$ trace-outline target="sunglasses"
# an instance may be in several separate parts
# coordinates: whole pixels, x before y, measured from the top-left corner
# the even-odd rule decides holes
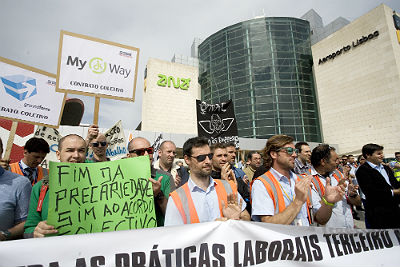
[[[129,153],[133,153],[139,155],[137,156],[141,156],[145,155],[146,151],[149,154],[153,154],[154,152],[154,148],[152,147],[147,147],[149,148],[145,148],[130,150]]]
[[[201,162],[205,160],[207,156],[208,157],[210,161],[213,157],[213,153],[208,153],[210,154],[206,154],[195,156],[189,156],[193,158],[194,158],[199,162]]]
[[[299,150],[291,147],[283,147],[276,150],[278,152],[284,150],[287,154],[292,155],[294,153],[298,154],[299,152]]]
[[[105,147],[107,144],[107,142],[105,141],[101,142],[95,142],[90,144],[94,147],[99,147],[100,146]]]

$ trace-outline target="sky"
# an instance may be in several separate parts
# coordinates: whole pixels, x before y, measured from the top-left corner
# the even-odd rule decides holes
[[[190,56],[190,48],[195,37],[205,39],[214,33],[230,25],[260,16],[275,17],[295,17],[299,18],[312,8],[322,17],[324,26],[338,17],[343,17],[351,21],[361,16],[382,3],[397,11],[400,11],[400,1],[350,0],[227,0],[171,0],[165,1],[111,0],[1,0],[0,11],[0,56],[55,74],[57,70],[57,65],[60,31],[64,30],[140,48],[139,63],[135,102],[121,101],[102,98],[100,102],[99,124],[100,128],[108,128],[121,119],[125,129],[135,129],[141,120],[141,108],[144,70],[149,57],[170,61],[175,53]],[[93,121],[94,97],[68,95],[69,98],[76,97],[83,99],[85,106],[85,112],[81,123],[89,124]]]

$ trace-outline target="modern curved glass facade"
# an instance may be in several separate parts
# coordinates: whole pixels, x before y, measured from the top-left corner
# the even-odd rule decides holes
[[[201,86],[201,99],[209,103],[217,103],[232,99],[234,104],[239,133],[239,137],[256,138],[268,138],[276,134],[286,134],[292,136],[299,141],[321,142],[321,134],[316,94],[312,71],[312,59],[309,22],[300,19],[275,17],[273,18],[259,18],[239,23],[225,28],[207,38],[199,47],[199,82]]]

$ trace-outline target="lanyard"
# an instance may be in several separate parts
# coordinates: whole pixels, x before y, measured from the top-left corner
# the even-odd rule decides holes
[[[285,195],[286,195],[287,199],[291,202],[293,202],[294,199],[293,194],[291,199],[289,196],[280,183],[279,184],[280,186]]]

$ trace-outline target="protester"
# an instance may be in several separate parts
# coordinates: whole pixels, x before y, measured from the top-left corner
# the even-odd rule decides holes
[[[29,200],[32,188],[30,181],[25,177],[0,168],[0,241],[15,239],[21,238],[24,231],[24,224],[28,214]],[[2,160],[3,146],[1,138],[0,141],[0,160]]]
[[[48,208],[48,179],[43,179],[33,186],[29,206],[29,213],[24,227],[25,229],[25,237],[35,237],[33,238],[43,237],[48,234],[53,234],[58,232],[53,226],[47,224]],[[60,139],[58,145],[58,149],[56,153],[57,157],[60,162],[79,163],[85,162],[86,152],[86,142],[81,136],[74,134],[70,134]],[[42,189],[45,193],[45,195],[41,195]]]
[[[153,191],[156,214],[157,224],[159,226],[164,226],[164,218],[168,197],[170,193],[175,190],[175,186],[174,179],[171,174],[163,170],[156,169],[152,166],[154,149],[151,147],[150,142],[146,139],[142,137],[136,137],[129,142],[128,147],[128,157],[149,156],[149,161],[151,172],[151,178],[148,179],[151,181],[153,187]]]
[[[40,138],[33,137],[28,140],[25,144],[24,149],[24,157],[18,162],[10,164],[10,170],[15,173],[26,177],[31,181],[32,186],[49,174],[48,173],[47,169],[43,168],[39,166],[50,151],[48,143],[44,139]]]
[[[332,204],[332,214],[329,220],[326,224],[327,227],[348,228],[354,228],[354,222],[350,205],[361,205],[361,200],[358,194],[358,186],[353,184],[352,180],[349,176],[345,176],[336,169],[338,156],[334,148],[326,144],[320,144],[312,150],[311,161],[312,166],[311,171],[313,185],[316,190],[316,192],[312,194],[313,200],[313,208],[315,213],[321,206],[321,202],[324,202],[323,197],[325,193],[327,181],[329,179],[332,186],[342,185],[345,189],[345,193],[341,199]]]
[[[395,178],[393,172],[389,167],[382,165],[384,156],[383,151],[384,147],[379,145],[370,143],[363,146],[362,153],[367,162],[360,166],[356,172],[359,184],[366,198],[365,213],[366,219],[368,222],[368,228],[375,229],[400,228],[400,210],[399,206],[400,200],[400,183]]]
[[[104,134],[100,133],[99,134],[98,126],[96,125],[90,125],[87,136],[86,141],[89,147],[90,148],[91,148],[93,152],[93,156],[89,159],[86,160],[86,162],[100,162],[111,161],[109,160],[111,159],[106,156],[106,152],[108,147],[108,143],[106,138]]]
[[[340,159],[340,161],[338,165],[337,164],[337,169],[341,172],[343,173],[344,171],[344,166],[348,165],[347,164],[347,155],[342,155]]]
[[[171,194],[168,204],[165,219],[165,226],[213,221],[218,220],[235,219],[250,220],[250,216],[245,209],[246,205],[241,196],[237,192],[236,185],[225,180],[213,179],[210,175],[212,170],[211,161],[213,157],[206,138],[198,137],[187,139],[183,147],[184,160],[191,170],[189,181]]]
[[[229,147],[231,152],[229,154],[227,145],[222,143],[217,143],[219,144],[212,145],[210,149],[213,154],[212,163],[212,170],[211,177],[214,179],[235,180],[237,184],[237,189],[240,195],[242,196],[246,203],[246,208],[249,213],[251,212],[250,194],[248,186],[245,181],[248,181],[246,176],[243,171],[234,167],[232,163],[232,154],[236,153],[234,145]]]
[[[176,154],[176,148],[175,144],[171,141],[163,141],[160,145],[158,152],[159,157],[158,159],[154,164],[154,168],[156,169],[160,169],[169,173],[174,179],[174,183],[176,187],[178,187],[181,181],[181,177],[179,175],[175,166],[173,166],[174,161]]]
[[[247,176],[250,182],[254,179],[253,178],[255,172],[257,168],[261,166],[261,155],[256,151],[251,151],[247,156],[247,165],[245,169],[243,170]]]
[[[253,182],[251,191],[252,201],[252,219],[257,221],[280,224],[287,224],[309,226],[312,222],[314,218],[317,223],[324,225],[331,216],[333,204],[341,200],[344,193],[344,186],[331,186],[328,177],[325,192],[322,198],[323,202],[315,213],[315,215],[311,215],[311,207],[316,203],[311,203],[310,195],[311,193],[311,175],[306,175],[303,177],[298,176],[291,171],[294,167],[294,162],[297,152],[293,143],[293,138],[286,135],[276,135],[268,139],[266,146],[263,150],[263,154],[266,167],[270,169],[261,176],[256,178]]]
[[[395,152],[395,160],[390,162],[389,165],[389,167],[393,170],[394,174],[394,176],[396,179],[396,180],[400,182],[400,152]]]
[[[310,162],[311,154],[311,150],[309,145],[305,142],[296,142],[295,147],[299,152],[296,159],[295,160],[295,166],[293,170],[294,173],[299,174],[308,173],[311,167]]]

